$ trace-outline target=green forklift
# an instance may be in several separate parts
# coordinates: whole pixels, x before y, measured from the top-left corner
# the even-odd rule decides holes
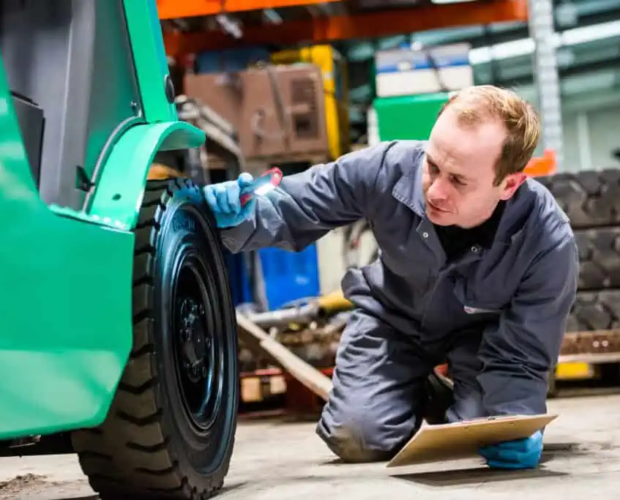
[[[0,4],[0,296],[0,450],[3,456],[77,453],[82,468],[100,499],[205,499],[220,491],[228,471],[236,429],[239,387],[237,364],[237,328],[223,248],[200,186],[183,175],[149,181],[149,169],[158,153],[201,147],[207,139],[201,130],[178,118],[155,0],[3,0]]]

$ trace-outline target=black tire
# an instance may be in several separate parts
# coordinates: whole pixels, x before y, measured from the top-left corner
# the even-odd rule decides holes
[[[608,330],[620,328],[620,291],[615,291],[591,292],[578,292],[570,314],[568,319],[567,332],[578,332],[598,330]]]
[[[221,245],[214,222],[198,187],[186,180],[150,182],[147,187],[137,228],[133,288],[134,345],[109,413],[104,423],[98,428],[73,432],[72,441],[84,472],[102,500],[128,498],[153,499],[206,499],[222,488],[233,450],[239,399],[237,357],[237,327]],[[192,417],[190,406],[202,400],[191,390],[205,389],[210,383],[214,388],[211,399],[202,399],[206,409],[212,411],[211,419],[200,421],[197,413]],[[210,365],[191,364],[202,356]],[[178,357],[181,353],[186,357],[185,369]]]
[[[612,288],[620,288],[620,227],[608,228],[574,231],[579,251],[580,269],[578,285],[580,291],[599,291]]]
[[[583,229],[620,224],[620,169],[606,169],[599,171],[585,171],[574,173],[567,173],[557,174],[550,176],[537,179],[548,188],[568,216],[574,229]]]

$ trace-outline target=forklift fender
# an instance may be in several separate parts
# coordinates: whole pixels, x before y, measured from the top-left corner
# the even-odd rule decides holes
[[[180,121],[173,121],[153,124],[143,124],[134,126],[127,130],[114,145],[110,154],[102,167],[88,211],[90,216],[103,221],[113,227],[126,230],[133,230],[137,222],[138,213],[144,193],[150,167],[157,151],[178,150],[202,146],[206,139],[204,132],[186,122]]]

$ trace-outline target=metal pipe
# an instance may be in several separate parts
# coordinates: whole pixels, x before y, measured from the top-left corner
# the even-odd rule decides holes
[[[287,308],[278,310],[260,313],[248,314],[247,317],[251,322],[262,328],[278,326],[285,326],[291,323],[300,322],[308,322],[318,317],[320,313],[319,303],[315,302],[296,307]]]

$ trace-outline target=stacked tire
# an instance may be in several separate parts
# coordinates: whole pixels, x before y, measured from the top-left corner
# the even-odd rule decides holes
[[[598,171],[585,171],[574,173],[564,173],[537,179],[549,189],[570,219],[576,238],[579,250],[580,270],[577,296],[568,321],[567,333],[607,330],[618,328],[620,324],[620,169],[607,169]]]

